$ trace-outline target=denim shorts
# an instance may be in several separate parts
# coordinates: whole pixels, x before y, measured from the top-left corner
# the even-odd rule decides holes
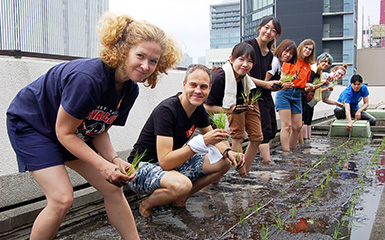
[[[133,191],[137,193],[146,194],[154,192],[157,189],[162,187],[160,183],[162,176],[167,172],[160,167],[158,162],[155,163],[141,162],[139,164],[139,168],[136,172],[136,177],[133,181],[128,183],[129,188]],[[197,179],[206,176],[202,168],[205,156],[205,154],[196,154],[186,162],[175,169],[177,171],[183,174],[189,178],[192,182]]]
[[[302,97],[300,88],[293,88],[291,89],[285,90],[281,90],[277,92],[275,101],[276,111],[284,110],[287,109],[291,110],[292,113],[302,113]]]

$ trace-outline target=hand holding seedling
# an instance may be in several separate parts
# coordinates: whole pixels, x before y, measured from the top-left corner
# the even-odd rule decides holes
[[[136,176],[136,173],[132,174],[129,176],[126,175],[126,170],[128,170],[130,165],[130,164],[125,162],[126,164],[125,163],[126,166],[120,170],[120,168],[113,164],[111,168],[105,170],[107,173],[108,177],[106,180],[110,183],[116,185],[117,187],[121,187],[131,181],[133,181]],[[123,162],[125,161],[120,161]]]
[[[231,150],[232,151],[228,151],[228,158],[234,165],[234,166],[237,170],[243,167],[245,163],[244,154],[239,152],[235,152]]]
[[[224,129],[219,129],[220,128],[210,131],[203,135],[204,141],[206,145],[214,145],[224,140],[227,140],[229,137],[229,133]]]

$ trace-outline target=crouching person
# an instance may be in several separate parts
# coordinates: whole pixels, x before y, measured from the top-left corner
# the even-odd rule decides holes
[[[135,156],[145,153],[139,164],[135,180],[127,184],[133,191],[139,193],[152,193],[149,197],[140,203],[139,209],[141,216],[151,216],[154,207],[169,204],[176,206],[184,206],[187,199],[196,192],[212,183],[216,182],[230,169],[231,164],[243,166],[244,162],[243,153],[238,157],[237,153],[232,151],[227,141],[229,134],[224,130],[219,129],[213,130],[210,125],[209,118],[202,103],[207,99],[211,88],[211,81],[210,70],[202,65],[189,65],[183,84],[184,88],[182,92],[164,100],[154,109],[144,126],[128,160],[131,164]],[[191,138],[196,128],[202,134]]]
[[[334,110],[335,117],[338,119],[347,119],[348,123],[345,127],[351,132],[353,128],[353,121],[362,120],[368,120],[371,127],[376,125],[376,118],[370,114],[365,111],[369,105],[369,92],[367,86],[363,84],[363,79],[360,75],[356,74],[351,77],[350,84],[340,95],[338,101],[344,105],[344,108],[339,107],[337,106]],[[359,103],[363,99],[363,104],[360,108]]]

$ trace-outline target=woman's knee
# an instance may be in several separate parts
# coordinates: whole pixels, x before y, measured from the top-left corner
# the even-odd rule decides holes
[[[286,124],[282,126],[282,128],[285,132],[290,133],[292,130],[292,126],[289,122],[289,124]]]
[[[65,192],[53,197],[47,197],[48,206],[49,205],[53,205],[55,209],[64,214],[66,214],[71,207],[73,203],[73,193],[71,192]]]

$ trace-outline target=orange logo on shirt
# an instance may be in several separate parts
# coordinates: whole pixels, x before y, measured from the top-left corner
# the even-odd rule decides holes
[[[187,132],[186,130],[186,134],[187,138],[190,138],[192,134],[193,134],[195,130],[195,126],[193,124],[192,126]]]

